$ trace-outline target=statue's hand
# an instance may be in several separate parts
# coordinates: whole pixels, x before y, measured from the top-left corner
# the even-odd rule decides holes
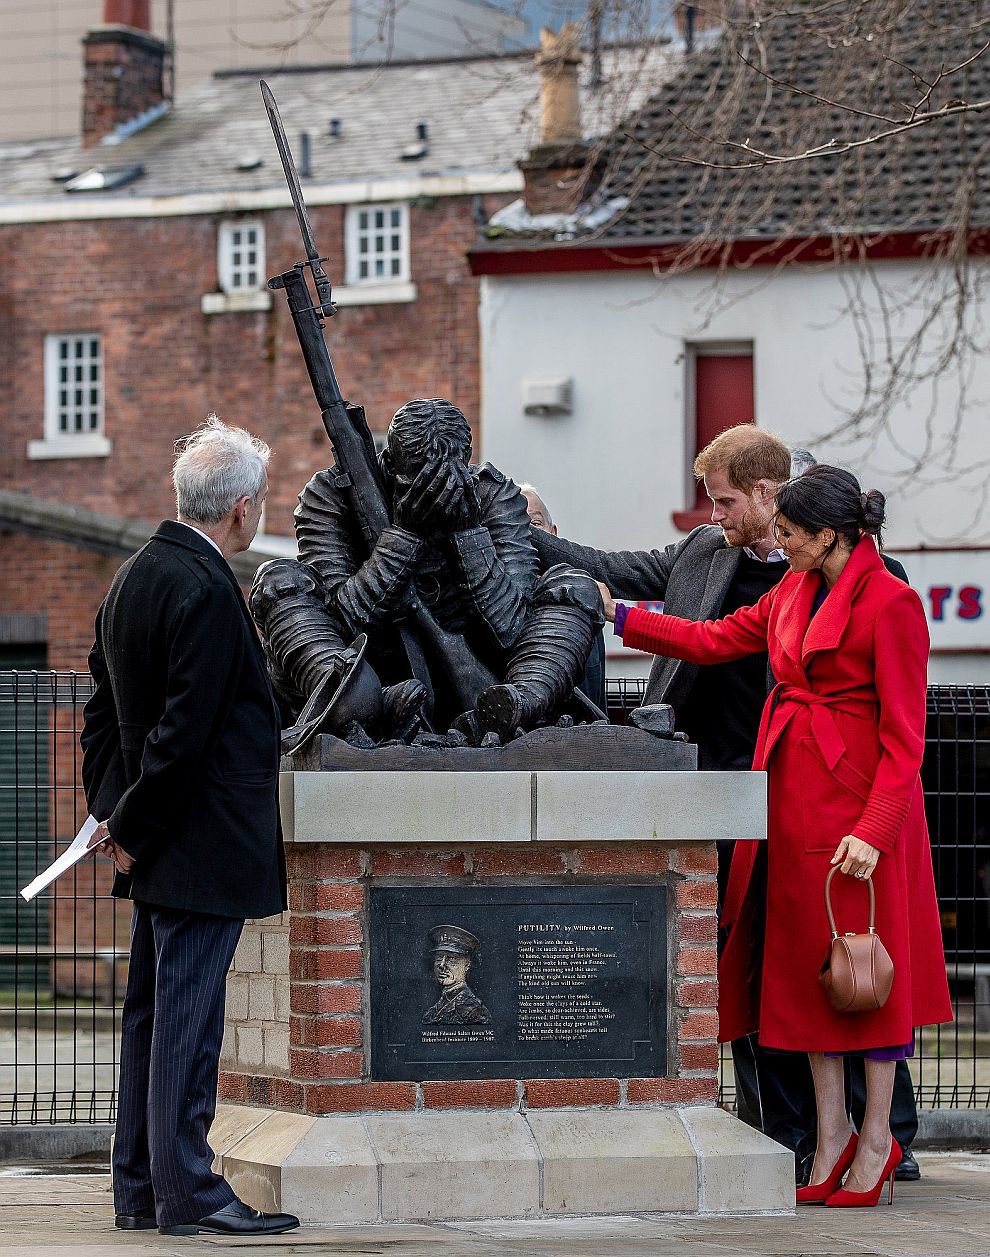
[[[481,516],[481,505],[478,483],[466,465],[459,463],[454,466],[459,482],[459,492],[455,494],[452,500],[450,514],[452,531],[477,528],[480,524]]]
[[[395,504],[395,523],[421,536],[433,533],[448,533],[478,526],[480,518],[480,500],[477,485],[465,464],[444,459],[429,461],[416,477],[405,494]]]
[[[435,498],[443,488],[445,477],[441,477],[441,463],[437,460],[429,460],[413,480],[405,492],[396,498],[394,508],[395,523],[408,531],[424,536],[432,530],[431,520]]]

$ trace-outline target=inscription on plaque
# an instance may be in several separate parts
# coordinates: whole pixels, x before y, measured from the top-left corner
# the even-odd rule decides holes
[[[624,886],[374,887],[371,891],[371,1076],[379,1079],[410,1079],[663,1075],[666,1065],[667,954],[666,943],[666,887],[654,884]]]

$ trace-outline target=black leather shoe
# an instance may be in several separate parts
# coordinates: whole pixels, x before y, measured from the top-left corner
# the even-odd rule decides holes
[[[154,1210],[133,1214],[116,1214],[114,1224],[117,1229],[128,1230],[143,1230],[154,1229],[157,1224]]]
[[[204,1232],[225,1235],[273,1235],[294,1229],[300,1225],[298,1217],[286,1214],[267,1214],[253,1209],[238,1199],[219,1211],[193,1222],[159,1227],[159,1233],[169,1235],[190,1235]]]
[[[894,1180],[901,1182],[917,1182],[921,1177],[920,1167],[910,1149],[904,1149],[901,1160],[894,1173]]]

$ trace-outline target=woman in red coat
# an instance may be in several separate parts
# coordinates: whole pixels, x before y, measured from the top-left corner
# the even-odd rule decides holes
[[[913,590],[885,570],[874,540],[883,524],[884,497],[875,490],[863,495],[855,476],[821,464],[778,490],[777,535],[792,570],[757,603],[720,620],[700,623],[605,602],[627,646],[707,665],[767,651],[776,683],[764,711],[753,768],[769,772],[766,922],[756,912],[755,878],[762,875],[759,844],[737,843],[722,912],[728,937],[720,962],[720,1038],[728,1041],[758,1030],[761,1045],[810,1054],[818,1112],[818,1144],[809,1186],[798,1191],[801,1203],[875,1204],[901,1156],[888,1127],[895,1063],[913,1051],[913,1027],[952,1020],[919,769],[923,759],[929,638],[922,603]],[[839,930],[865,930],[868,906],[863,880],[872,878],[877,900],[876,928],[894,963],[893,987],[883,1009],[854,1015],[834,1011],[817,981],[830,936],[824,902],[824,877],[835,864],[848,877],[833,879],[832,898]],[[848,1052],[866,1056],[867,1106],[859,1136],[850,1133],[844,1097],[842,1056]]]

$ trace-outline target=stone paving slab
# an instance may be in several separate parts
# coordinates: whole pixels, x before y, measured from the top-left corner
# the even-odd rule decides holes
[[[119,1232],[113,1229],[109,1175],[99,1173],[29,1175],[12,1167],[0,1167],[0,1249],[4,1257],[104,1257],[109,1252],[147,1257],[188,1257],[193,1253],[222,1253],[222,1257],[256,1257],[261,1248],[285,1257],[297,1253],[304,1257],[505,1257],[988,1257],[990,1246],[990,1155],[921,1153],[919,1157],[924,1177],[920,1183],[898,1185],[893,1208],[836,1212],[806,1208],[792,1216],[691,1217],[651,1214],[553,1219],[483,1220],[431,1225],[395,1224],[380,1226],[308,1226],[282,1236],[257,1241],[229,1240],[219,1237],[163,1237],[154,1232]]]

